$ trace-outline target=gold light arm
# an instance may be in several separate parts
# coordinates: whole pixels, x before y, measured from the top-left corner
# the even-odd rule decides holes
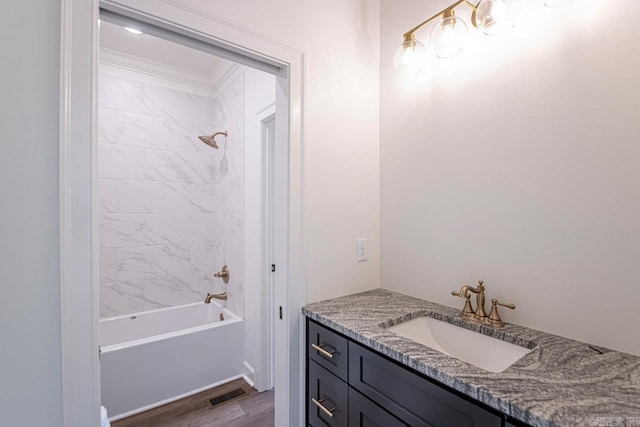
[[[453,4],[434,15],[416,26],[405,33],[404,33],[403,37],[405,42],[410,41],[414,39],[414,33],[423,27],[430,22],[437,18],[454,9],[460,5],[464,4],[471,8],[475,12],[477,9],[476,5],[473,4],[467,0],[458,0]]]

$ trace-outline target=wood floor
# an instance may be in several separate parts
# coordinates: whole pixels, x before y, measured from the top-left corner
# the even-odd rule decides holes
[[[240,379],[216,388],[205,391],[189,397],[112,423],[112,427],[253,427],[274,427],[274,390],[259,393],[248,385],[244,380]],[[242,388],[247,393],[241,397],[232,400],[212,407],[208,400],[238,388]]]

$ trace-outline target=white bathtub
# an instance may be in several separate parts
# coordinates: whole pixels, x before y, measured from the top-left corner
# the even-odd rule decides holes
[[[211,304],[198,303],[137,314],[117,317],[100,321],[101,345],[101,375],[102,403],[108,410],[112,421],[155,407],[240,377],[242,360],[243,332],[243,320],[213,301]],[[221,312],[225,320],[220,321]]]

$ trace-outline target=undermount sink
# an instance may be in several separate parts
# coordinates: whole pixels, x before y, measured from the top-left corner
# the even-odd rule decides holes
[[[428,317],[419,317],[387,328],[388,331],[409,339],[493,373],[500,373],[524,356],[533,350],[519,346],[438,320]]]

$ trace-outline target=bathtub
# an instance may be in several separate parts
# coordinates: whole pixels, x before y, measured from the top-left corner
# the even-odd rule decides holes
[[[211,304],[198,303],[107,319],[100,321],[102,403],[108,410],[112,421],[132,415],[241,377],[243,337],[243,320],[212,300]],[[219,320],[222,313],[224,320]]]

